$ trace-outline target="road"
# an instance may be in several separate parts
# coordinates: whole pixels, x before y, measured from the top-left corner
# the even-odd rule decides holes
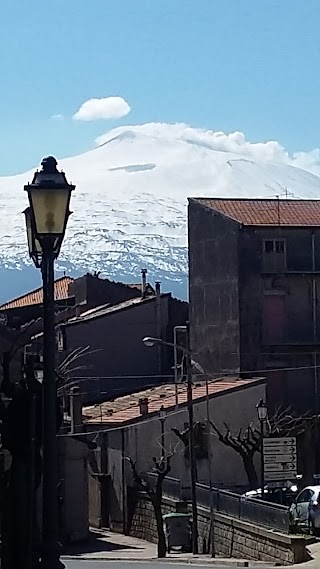
[[[66,568],[69,569],[139,569],[186,569],[210,567],[210,565],[192,564],[188,563],[184,564],[172,563],[162,561],[148,562],[139,561],[135,562],[119,561],[89,561],[74,560],[70,561],[66,561]],[[227,569],[227,565],[220,566],[213,564],[214,569]],[[267,569],[267,567],[259,566],[259,569]],[[228,567],[235,567],[234,565]]]

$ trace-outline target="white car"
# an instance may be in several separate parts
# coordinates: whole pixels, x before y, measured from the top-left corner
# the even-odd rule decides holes
[[[320,536],[320,485],[315,486],[308,486],[301,490],[292,504],[290,508],[290,513],[294,522],[300,525],[304,525],[309,527],[315,535]]]

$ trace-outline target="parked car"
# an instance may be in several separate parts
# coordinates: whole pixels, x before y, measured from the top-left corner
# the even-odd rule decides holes
[[[272,488],[265,486],[264,496],[264,500],[273,503],[285,505],[290,506],[297,495],[299,491],[298,484],[294,484],[289,482],[282,487]],[[242,495],[245,499],[261,499],[262,497],[261,488],[257,488],[259,489],[249,491]]]
[[[290,513],[293,524],[297,524],[303,526],[308,526],[315,536],[320,536],[320,485],[315,486],[308,486],[301,490],[290,507]]]

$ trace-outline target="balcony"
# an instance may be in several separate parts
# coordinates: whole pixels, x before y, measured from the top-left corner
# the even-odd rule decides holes
[[[285,253],[282,254],[278,253],[264,253],[262,257],[261,270],[261,274],[320,274],[320,263],[316,261],[313,265],[311,254],[294,254],[296,255]]]

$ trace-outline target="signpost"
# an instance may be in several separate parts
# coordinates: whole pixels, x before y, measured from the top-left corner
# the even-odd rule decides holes
[[[265,481],[267,482],[286,481],[295,479],[297,475],[297,460],[296,437],[289,437],[275,438],[263,438],[264,473]]]

